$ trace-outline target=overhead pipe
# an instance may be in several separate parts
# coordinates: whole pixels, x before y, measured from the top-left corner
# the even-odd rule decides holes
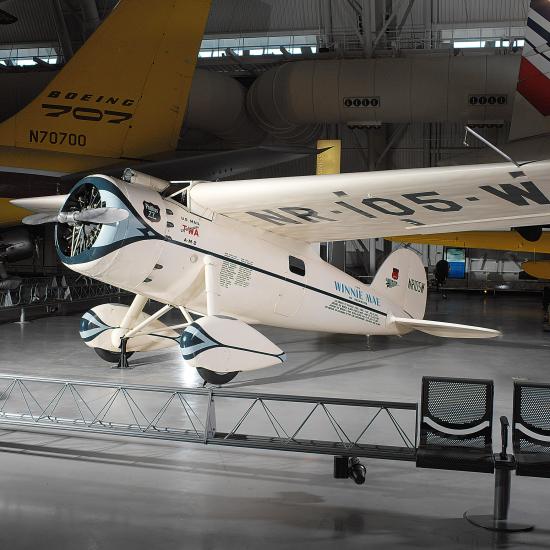
[[[246,109],[246,89],[236,80],[224,74],[203,70],[195,70],[188,106],[188,113],[184,123],[184,128],[200,129],[224,140],[234,146],[243,147],[259,144],[265,137],[265,132],[252,121]]]
[[[336,123],[360,126],[378,125],[382,123],[449,122],[498,124],[511,119],[520,59],[517,55],[475,55],[455,56],[447,55],[421,55],[405,58],[351,59],[300,61],[283,64],[265,73],[255,81],[247,96],[248,110],[259,126],[274,136],[289,142],[305,142],[313,139],[323,123]]]

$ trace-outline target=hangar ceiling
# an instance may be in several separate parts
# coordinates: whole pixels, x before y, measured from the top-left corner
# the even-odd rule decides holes
[[[288,62],[321,59],[334,63],[343,58],[358,59],[371,57],[456,56],[464,57],[476,55],[518,57],[529,0],[320,0],[214,0],[199,61],[199,68],[237,78],[246,91],[259,76]],[[0,59],[11,59],[7,64],[26,64],[24,82],[31,82],[28,72],[35,72],[35,87],[43,86],[49,77],[47,63],[56,64],[72,54],[116,4],[115,0],[9,0],[2,3],[2,8],[18,17],[18,23],[0,27]],[[334,117],[319,126],[321,137],[338,137],[343,140],[343,169],[347,171],[428,166],[462,157],[463,121],[432,121],[384,124],[379,129],[355,128],[347,122]],[[212,123],[197,106],[192,116],[204,132],[191,131],[187,125],[182,147],[196,150],[211,149],[242,144],[242,136],[230,135],[224,130],[212,138]],[[231,99],[236,119],[244,132],[259,138],[243,117],[243,93],[232,86],[229,94],[210,94],[222,113],[228,111],[224,98]],[[13,73],[12,86],[7,81],[2,87],[14,96],[4,103],[2,118],[32,96],[33,90],[19,90],[16,75],[23,69],[6,67],[0,73]],[[291,166],[271,169],[273,175],[311,172],[310,162],[304,161]],[[506,120],[500,127],[486,129],[486,136],[500,143],[506,140],[509,125]],[[267,135],[268,143],[283,139],[279,135]],[[203,78],[203,90],[213,89],[207,79]],[[225,116],[224,128],[230,128],[232,121]],[[314,133],[306,132],[298,134],[308,140]],[[211,119],[217,118],[215,110],[209,114]]]

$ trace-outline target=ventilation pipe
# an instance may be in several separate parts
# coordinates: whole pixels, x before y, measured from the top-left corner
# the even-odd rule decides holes
[[[276,137],[291,142],[308,141],[316,134],[321,123],[340,123],[363,127],[376,126],[383,123],[452,122],[487,125],[499,125],[511,119],[514,96],[521,57],[513,55],[484,55],[446,56],[417,56],[405,58],[322,60],[289,62],[265,73],[255,81],[247,97],[247,103],[250,114],[262,128]]]
[[[196,70],[194,76],[189,99],[188,111],[184,126],[186,128],[200,129],[218,137],[238,147],[244,147],[259,144],[265,137],[265,132],[254,123],[248,115],[246,108],[246,89],[236,80],[223,74],[202,70]]]

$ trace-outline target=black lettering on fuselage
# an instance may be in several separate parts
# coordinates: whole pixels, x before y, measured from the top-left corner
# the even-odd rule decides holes
[[[480,188],[494,195],[518,206],[528,206],[530,201],[539,205],[546,204],[550,204],[550,200],[546,197],[534,183],[530,181],[526,181],[518,184],[500,184],[501,189],[488,185],[480,186]],[[524,188],[522,189],[519,185],[520,185]]]
[[[282,207],[278,209],[283,211],[306,221],[314,223],[318,223],[319,220],[328,221],[337,221],[332,219],[321,216],[315,211],[309,208],[299,207]]]
[[[88,102],[92,101],[98,103],[104,103],[110,105],[115,105],[119,103],[126,107],[133,106],[137,100],[130,98],[122,98],[114,96],[96,95],[88,93],[83,93],[74,91],[68,92],[64,92],[57,90],[52,90],[48,92],[47,98],[62,98],[71,101],[81,101]]]

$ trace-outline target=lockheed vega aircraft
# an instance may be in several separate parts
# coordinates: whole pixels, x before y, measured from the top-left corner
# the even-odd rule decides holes
[[[193,181],[175,193],[168,182],[127,169],[122,179],[104,175],[85,176],[68,195],[14,200],[16,205],[38,212],[24,220],[30,224],[55,222],[58,254],[64,264],[75,271],[137,294],[132,305],[102,304],[83,315],[80,336],[103,357],[116,359],[122,350],[120,365],[124,366],[127,352],[144,351],[179,345],[186,363],[196,368],[205,381],[224,384],[239,372],[267,367],[285,361],[284,352],[249,325],[258,323],[294,329],[368,335],[401,335],[416,330],[443,337],[485,338],[499,335],[497,330],[424,320],[427,290],[425,269],[414,251],[402,249],[390,255],[370,285],[364,285],[322,260],[311,243],[390,235],[514,227],[550,223],[550,161],[540,161],[519,168],[512,163],[224,182]],[[180,309],[184,322],[168,327],[158,319],[174,307]],[[142,312],[148,298],[166,304],[152,316]],[[190,313],[202,316],[195,321]]]

